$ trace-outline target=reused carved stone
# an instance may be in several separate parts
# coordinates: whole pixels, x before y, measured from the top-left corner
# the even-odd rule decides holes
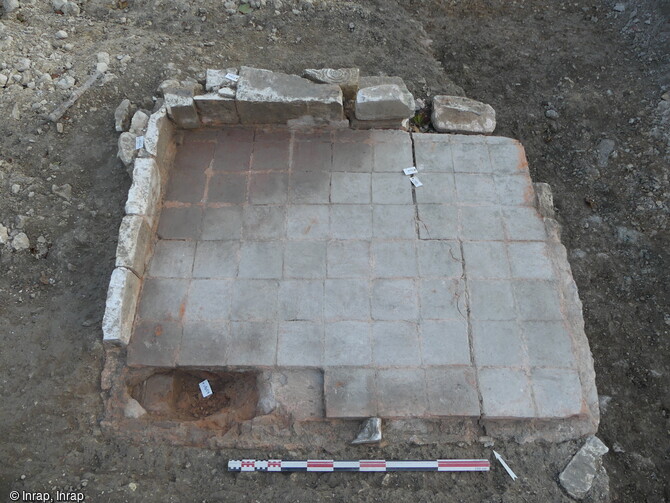
[[[325,68],[323,69],[306,69],[303,73],[303,77],[318,83],[336,84],[339,85],[346,100],[354,100],[359,87],[360,72],[358,68],[345,68],[337,69]]]

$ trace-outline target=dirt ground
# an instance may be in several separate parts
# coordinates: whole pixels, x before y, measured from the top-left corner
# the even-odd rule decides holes
[[[195,76],[206,68],[223,68],[242,64],[298,73],[309,67],[358,66],[364,74],[400,75],[419,99],[442,93],[459,93],[490,103],[498,113],[498,134],[520,139],[526,148],[534,181],[550,182],[570,259],[584,306],[586,329],[594,355],[602,412],[599,436],[611,449],[603,461],[610,479],[600,476],[591,501],[662,503],[670,500],[670,402],[668,253],[670,130],[670,44],[670,2],[659,0],[615,3],[608,1],[417,0],[335,1],[285,0],[279,9],[270,2],[249,14],[229,15],[219,0],[80,0],[81,14],[76,17],[55,13],[49,0],[24,0],[20,9],[0,16],[0,72],[11,80],[0,92],[0,221],[12,237],[25,231],[31,248],[20,252],[0,243],[0,460],[0,497],[5,501],[10,490],[47,491],[82,488],[89,501],[393,501],[570,502],[557,483],[558,474],[581,443],[519,445],[509,441],[495,444],[521,478],[514,484],[497,465],[489,474],[228,474],[225,461],[239,457],[329,457],[326,451],[282,452],[219,451],[122,440],[100,430],[99,421],[104,410],[99,378],[104,358],[100,326],[108,280],[114,264],[115,242],[130,179],[116,156],[113,110],[124,97],[147,109],[158,83],[169,75]],[[110,68],[103,85],[90,89],[63,119],[63,134],[42,119],[70,95],[15,69],[23,56],[55,80],[71,74],[81,86],[101,50],[111,54]],[[350,458],[414,458],[491,456],[490,449],[478,444],[392,445],[382,448],[349,448]],[[68,31],[68,39],[56,40],[57,30]]]

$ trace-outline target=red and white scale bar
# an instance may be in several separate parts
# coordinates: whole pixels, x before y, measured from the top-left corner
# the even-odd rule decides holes
[[[348,471],[355,472],[423,471],[463,472],[468,471],[490,471],[490,461],[483,459],[422,460],[406,460],[398,461],[376,460],[337,461],[333,460],[262,460],[246,459],[244,460],[228,460],[228,471],[241,472],[251,472],[255,471],[270,472],[290,472],[294,471],[323,472]]]

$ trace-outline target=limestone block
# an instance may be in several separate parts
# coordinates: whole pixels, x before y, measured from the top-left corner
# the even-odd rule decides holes
[[[306,116],[328,120],[341,120],[343,116],[343,101],[341,88],[334,84],[317,84],[298,76],[247,67],[242,67],[240,71],[240,77],[237,88],[237,108],[242,124],[283,124],[290,120]]]
[[[175,125],[168,119],[166,109],[163,105],[161,108],[150,116],[144,136],[144,150],[140,151],[140,157],[145,157],[149,156],[154,157],[162,175],[162,180],[167,180],[167,172],[171,165],[175,150],[175,146],[173,140]]]
[[[171,140],[172,132],[172,126],[166,115],[166,108],[162,107],[150,116],[145,133],[144,146],[145,150],[152,156],[157,157],[159,152],[163,151],[167,143]]]
[[[412,94],[407,87],[403,79],[399,77],[389,76],[369,76],[365,77],[360,77],[359,89],[381,85],[397,85],[403,93],[406,101],[411,101],[413,105],[413,112],[415,108]]]
[[[489,134],[493,132],[496,126],[495,111],[490,105],[464,97],[439,95],[433,98],[433,106],[431,118],[433,126],[437,131],[447,133],[462,133]]]
[[[205,95],[195,96],[194,101],[203,126],[218,126],[226,124],[234,124],[239,123],[239,118],[236,107],[235,100],[230,98],[225,97],[217,93],[211,93]]]
[[[126,214],[145,216],[150,227],[153,227],[159,210],[161,193],[161,175],[155,161],[150,158],[136,158],[133,174],[133,181],[128,193],[128,197],[125,208]]]
[[[133,322],[140,289],[140,280],[129,269],[121,268],[116,268],[112,273],[108,290],[105,313],[102,321],[103,340],[108,343],[120,345],[127,345],[131,336]]]
[[[152,237],[151,230],[144,217],[137,215],[128,215],[123,218],[119,231],[118,241],[116,253],[116,267],[124,267],[129,269],[139,277],[143,276],[146,264],[148,260]]]
[[[355,112],[356,119],[361,120],[379,120],[402,119],[407,118],[412,116],[414,112],[414,99],[410,97],[398,86],[394,84],[383,84],[381,85],[368,87],[359,90],[356,97]]]
[[[339,85],[346,100],[354,100],[357,92],[359,88],[360,72],[358,68],[345,68],[337,69],[326,68],[322,69],[305,69],[302,76],[314,82],[320,83],[335,84]]]
[[[165,103],[169,117],[178,127],[186,129],[194,129],[200,127],[200,122],[194,101],[193,96],[186,92],[183,93],[178,90],[168,90],[164,95]]]

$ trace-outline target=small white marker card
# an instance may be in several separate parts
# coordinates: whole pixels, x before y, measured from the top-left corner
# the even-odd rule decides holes
[[[405,175],[412,175],[418,173],[416,167],[412,166],[413,167],[404,168],[403,171]]]
[[[205,380],[201,382],[200,381],[199,385],[202,395],[205,398],[213,394],[211,387],[208,381],[209,380]]]
[[[417,177],[413,176],[411,176],[410,179],[411,183],[416,187],[421,187],[423,184]]]
[[[144,136],[137,136],[136,139],[136,146],[135,144],[136,150],[138,150],[144,147]]]
[[[227,73],[225,76],[225,78],[233,82],[237,82],[239,80],[239,76],[235,74],[231,73]]]

